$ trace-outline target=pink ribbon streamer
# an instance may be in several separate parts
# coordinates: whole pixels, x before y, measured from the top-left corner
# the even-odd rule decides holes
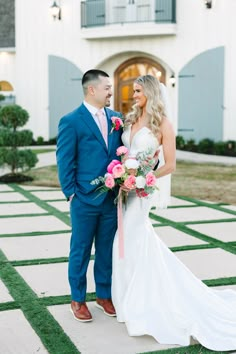
[[[119,254],[119,258],[122,259],[124,258],[124,238],[123,225],[123,221],[122,204],[122,190],[120,189],[119,191],[117,208],[118,222],[118,244]]]

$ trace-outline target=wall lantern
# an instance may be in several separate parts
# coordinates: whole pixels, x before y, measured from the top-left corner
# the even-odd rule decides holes
[[[206,8],[208,9],[212,8],[212,0],[204,0]]]
[[[54,20],[59,19],[57,20],[61,20],[61,10],[60,6],[57,5],[57,4],[55,0],[50,8],[50,12]]]
[[[172,75],[171,75],[169,80],[173,88],[174,86],[175,88],[176,79],[173,73]]]

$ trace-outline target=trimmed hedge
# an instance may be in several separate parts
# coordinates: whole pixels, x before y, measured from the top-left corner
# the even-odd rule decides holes
[[[231,156],[236,157],[236,141],[231,140],[215,142],[214,140],[207,138],[200,140],[197,144],[194,139],[186,140],[181,136],[177,136],[176,139],[176,145],[177,149],[181,150],[201,153],[206,154],[229,156]]]

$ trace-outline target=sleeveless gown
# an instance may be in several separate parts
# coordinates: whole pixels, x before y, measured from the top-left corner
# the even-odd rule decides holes
[[[155,195],[140,199],[131,191],[128,196],[127,206],[123,208],[124,258],[119,259],[118,232],[116,233],[113,248],[112,300],[116,309],[118,322],[125,322],[129,335],[134,336],[149,335],[154,337],[160,344],[177,344],[183,346],[189,345],[191,336],[208,349],[219,351],[236,350],[236,293],[232,290],[215,290],[208,287],[191,273],[191,272],[168,248],[159,238],[156,234],[149,219],[149,211],[154,203]],[[129,150],[131,155],[135,156],[139,152],[149,149],[158,150],[158,141],[148,128],[144,127],[135,134],[130,146],[131,126],[124,131],[122,138],[123,143]]]

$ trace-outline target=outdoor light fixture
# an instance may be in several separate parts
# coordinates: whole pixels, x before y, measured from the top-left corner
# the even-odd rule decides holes
[[[175,88],[176,79],[173,73],[172,75],[171,75],[169,80],[173,88],[174,86]]]
[[[212,8],[212,0],[204,0],[206,8],[208,9]]]
[[[52,16],[55,19],[53,20],[59,19],[57,20],[61,20],[61,10],[60,6],[58,6],[56,2],[55,0],[50,8],[50,12]]]

